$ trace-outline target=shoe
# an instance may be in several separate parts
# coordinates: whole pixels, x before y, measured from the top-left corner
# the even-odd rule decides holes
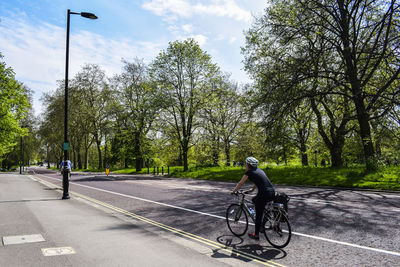
[[[259,240],[259,236],[254,233],[249,234],[251,233],[248,234],[249,238],[256,240]]]

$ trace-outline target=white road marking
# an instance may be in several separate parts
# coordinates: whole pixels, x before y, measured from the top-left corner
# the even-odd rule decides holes
[[[58,247],[54,248],[42,248],[42,254],[45,256],[57,256],[64,255],[75,254],[76,253],[74,249],[71,247]]]
[[[9,236],[4,236],[3,239],[3,244],[6,245],[24,244],[27,243],[44,242],[45,240],[41,234],[35,234],[31,235],[27,235]]]
[[[99,191],[116,195],[124,197],[138,200],[159,205],[173,208],[199,214],[216,218],[226,220],[226,218],[221,216],[211,214],[194,210],[189,209],[164,203],[146,199],[132,196],[111,191],[80,184],[71,182],[69,183],[72,184],[83,187]],[[370,247],[340,241],[327,238],[304,234],[296,232],[292,232],[292,234],[300,236],[314,239],[328,242],[357,248],[388,254],[396,256],[400,256],[400,252],[389,251],[387,250]],[[61,181],[59,179],[44,175],[43,176],[54,180]]]

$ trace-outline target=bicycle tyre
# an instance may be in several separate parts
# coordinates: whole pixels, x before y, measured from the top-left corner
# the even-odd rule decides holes
[[[234,235],[239,237],[244,235],[247,231],[248,227],[248,217],[245,211],[240,205],[236,204],[232,204],[227,208],[226,215],[226,221],[229,229]]]
[[[264,231],[264,235],[267,240],[273,247],[278,248],[282,248],[286,247],[289,243],[291,238],[291,226],[287,215],[285,211],[279,210],[273,210],[265,215],[268,216],[264,221],[263,224]]]

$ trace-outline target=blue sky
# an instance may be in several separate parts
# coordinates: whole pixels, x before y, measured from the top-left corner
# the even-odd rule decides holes
[[[213,60],[224,71],[232,74],[231,78],[240,83],[250,82],[249,78],[243,70],[242,58],[240,47],[244,45],[243,31],[249,28],[254,20],[254,16],[260,16],[266,6],[266,0],[204,0],[198,1],[184,0],[38,0],[0,0],[0,50],[7,65],[14,69],[17,79],[33,90],[34,109],[37,116],[42,110],[39,100],[43,93],[55,90],[58,80],[63,79],[65,74],[65,42],[67,9],[76,12],[91,12],[98,16],[98,20],[91,20],[75,15],[71,15],[70,44],[70,78],[79,71],[85,63],[99,64],[109,77],[121,72],[122,65],[121,59],[131,60],[137,57],[149,63],[172,41],[185,39],[191,37],[198,41],[202,49],[211,55]]]

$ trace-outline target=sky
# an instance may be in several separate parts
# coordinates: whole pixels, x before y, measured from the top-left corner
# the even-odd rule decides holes
[[[250,28],[255,18],[262,14],[266,6],[266,0],[111,0],[0,0],[0,51],[7,66],[13,68],[17,80],[23,83],[33,91],[33,106],[35,114],[39,115],[44,111],[40,99],[44,93],[55,91],[58,81],[65,78],[66,21],[68,8],[73,12],[89,12],[98,15],[98,20],[92,20],[76,15],[71,15],[70,20],[69,78],[71,79],[87,63],[99,65],[109,78],[122,72],[122,58],[128,61],[138,58],[149,64],[160,52],[168,47],[169,42],[193,38],[199,43],[202,49],[211,55],[213,61],[225,72],[231,73],[231,79],[239,83],[250,83],[250,79],[243,69],[241,47],[245,45],[244,31]]]

